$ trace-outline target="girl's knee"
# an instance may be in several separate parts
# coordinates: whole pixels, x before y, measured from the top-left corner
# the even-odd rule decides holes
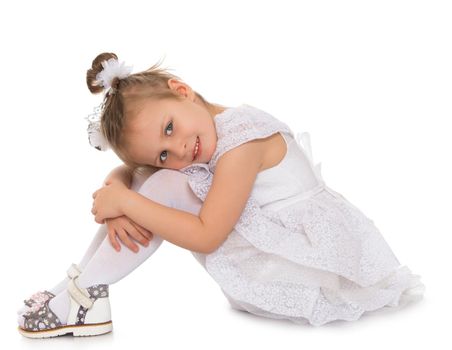
[[[132,178],[130,188],[135,191],[137,192],[139,189],[143,184],[151,175],[139,173],[134,172]]]
[[[132,177],[131,184],[130,188],[135,191],[138,192],[143,185],[147,182],[153,183],[154,182],[159,181],[160,177],[163,176],[171,176],[167,174],[171,171],[172,172],[176,170],[168,169],[160,169],[152,173],[145,172],[143,173],[134,173]],[[186,174],[180,173],[184,176]]]
[[[150,199],[158,202],[167,206],[171,206],[180,191],[181,186],[187,186],[188,176],[180,171],[171,169],[160,169],[145,180],[137,192]]]
[[[186,182],[188,178],[187,175],[177,170],[172,169],[168,169],[164,168],[166,169],[161,169],[156,172],[147,178],[144,182],[140,188],[141,191],[143,188],[159,186],[169,186],[174,185],[180,182]]]

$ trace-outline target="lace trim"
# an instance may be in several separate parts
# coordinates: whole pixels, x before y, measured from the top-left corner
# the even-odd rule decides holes
[[[289,133],[293,136],[292,132],[286,124],[280,121],[269,114],[263,111],[245,104],[235,109],[233,109],[228,113],[221,114],[214,118],[216,130],[218,138],[217,143],[217,147],[209,163],[210,170],[214,172],[218,160],[223,154],[231,149],[239,146],[244,143],[254,139],[265,138],[279,131]]]

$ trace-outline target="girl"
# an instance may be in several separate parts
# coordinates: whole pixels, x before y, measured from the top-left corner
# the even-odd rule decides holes
[[[365,312],[388,306],[393,307],[422,296],[424,288],[419,275],[412,274],[408,267],[401,265],[373,222],[343,196],[327,186],[321,176],[320,165],[313,162],[308,132],[295,137],[288,126],[264,111],[246,104],[232,108],[210,103],[175,76],[155,66],[141,73],[130,74],[130,68],[118,63],[116,54],[104,53],[97,56],[87,74],[88,88],[94,93],[105,91],[104,101],[94,117],[101,115],[101,119],[90,120],[90,143],[99,150],[112,149],[125,164],[109,174],[103,186],[93,193],[92,213],[101,227],[79,265],[72,264],[67,272],[68,276],[51,290],[35,293],[19,312],[19,331],[25,336],[39,338],[72,333],[76,336],[103,334],[112,330],[108,287],[130,273],[145,260],[166,240],[190,251],[217,283],[233,308],[262,316],[318,326],[336,320],[357,320]],[[122,249],[117,236],[131,250]],[[145,246],[140,251],[132,238]]]

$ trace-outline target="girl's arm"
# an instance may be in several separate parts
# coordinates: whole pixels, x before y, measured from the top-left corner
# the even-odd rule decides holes
[[[107,176],[104,181],[104,183],[108,182],[112,180],[118,180],[125,184],[129,188],[131,187],[131,183],[134,174],[136,170],[135,170],[124,164],[122,164],[111,171]],[[160,168],[153,167],[149,166],[150,167],[142,168],[140,169],[141,173],[145,178],[150,176],[160,169]]]
[[[198,216],[173,208],[167,207],[151,200],[134,191],[127,191],[121,204],[121,211],[130,219],[166,240],[177,245],[190,250],[208,254],[216,250],[226,239],[239,219],[251,192],[257,175],[261,168],[263,160],[263,148],[260,140],[254,140],[236,147],[222,155],[218,161],[211,186]]]
[[[121,165],[113,169],[107,176],[104,181],[104,183],[108,182],[112,180],[118,180],[122,182],[129,188],[130,188],[132,177],[133,171],[134,170],[124,164]]]

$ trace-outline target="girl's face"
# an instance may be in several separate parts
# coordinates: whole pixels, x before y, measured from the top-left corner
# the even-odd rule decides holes
[[[158,100],[152,100],[145,102],[144,107],[133,119],[128,125],[126,134],[128,155],[137,163],[149,165],[159,168],[180,169],[194,163],[208,163],[216,148],[217,137],[214,120],[215,114],[194,98],[187,97],[182,102],[170,99]],[[199,137],[198,152],[195,159],[193,158],[196,142]]]

